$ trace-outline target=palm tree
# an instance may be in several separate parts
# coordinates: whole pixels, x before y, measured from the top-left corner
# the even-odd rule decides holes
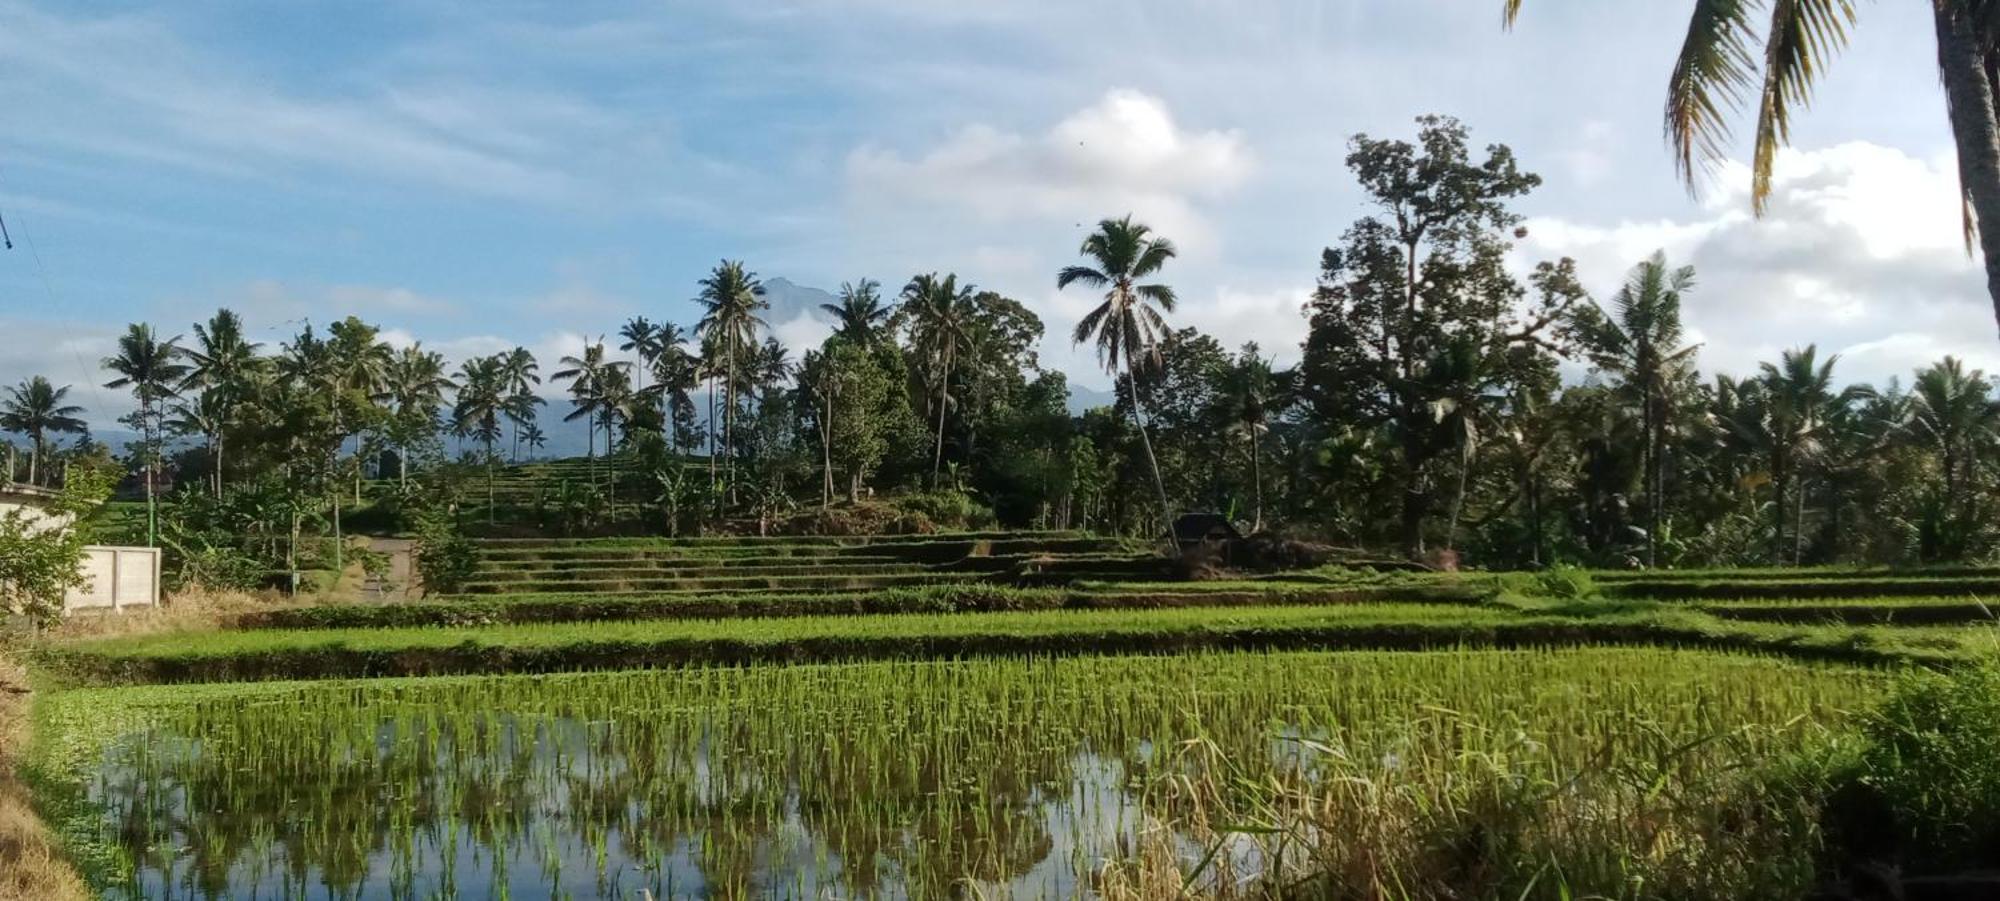
[[[639,374],[636,388],[644,390],[643,374],[649,370],[660,351],[660,328],[645,317],[639,316],[627,321],[620,329],[619,334],[624,340],[618,348],[623,351],[634,352],[638,359],[636,368]]]
[[[1846,43],[1847,31],[1856,18],[1852,0],[1696,0],[1682,48],[1668,82],[1663,124],[1681,177],[1692,186],[1700,168],[1725,158],[1731,133],[1727,119],[1752,93],[1757,114],[1752,167],[1752,208],[1761,215],[1768,201],[1777,150],[1790,142],[1791,113],[1806,106],[1814,83]],[[2000,6],[1988,0],[1932,0],[1939,71],[1957,151],[1967,251],[1976,237],[1981,245],[1996,320],[2000,320],[2000,123],[1991,73],[2000,36]],[[1768,5],[1770,18],[1761,54],[1752,51],[1757,37],[1751,16]],[[1505,21],[1512,26],[1522,0],[1503,0]]]
[[[767,325],[756,313],[768,307],[761,282],[738,261],[723,260],[709,275],[700,281],[701,291],[695,300],[704,310],[696,334],[715,339],[724,358],[724,383],[725,387],[723,451],[731,457],[726,478],[734,488],[733,427],[738,385],[740,380],[739,355],[755,345],[758,330]]]
[[[1774,557],[1783,560],[1786,491],[1794,482],[1803,483],[1803,466],[1820,452],[1830,423],[1848,405],[1875,393],[1867,386],[1853,386],[1836,393],[1832,388],[1832,371],[1840,356],[1835,353],[1819,363],[1815,344],[1782,353],[1779,364],[1761,363],[1759,380],[1764,386],[1770,435],[1769,445],[1776,502],[1775,513]],[[1803,520],[1805,491],[1802,486],[1796,491],[1792,562],[1796,566],[1802,558],[1804,539]]]
[[[35,376],[8,390],[8,397],[0,403],[0,429],[26,435],[31,443],[27,482],[38,485],[38,463],[47,453],[47,436],[51,433],[82,433],[88,427],[79,417],[84,408],[65,402],[71,386],[55,387],[44,376]]]
[[[658,352],[653,361],[654,385],[649,390],[660,397],[665,419],[675,428],[675,443],[685,450],[693,447],[695,442],[692,436],[682,434],[682,422],[693,422],[694,404],[692,393],[701,380],[699,362],[687,351],[688,336],[682,328],[670,322],[660,324],[657,334]]]
[[[234,425],[235,412],[254,382],[254,378],[264,361],[256,354],[263,344],[248,341],[240,316],[227,308],[221,308],[204,324],[194,324],[195,346],[180,349],[180,355],[192,365],[179,387],[179,391],[199,390],[203,396],[199,405],[212,416],[212,430],[203,432],[208,444],[213,466],[212,487],[217,498],[222,495],[227,430]]]
[[[1633,268],[1614,298],[1612,311],[1593,304],[1582,308],[1575,317],[1578,336],[1594,366],[1616,375],[1626,391],[1637,396],[1642,425],[1642,468],[1647,508],[1647,566],[1657,566],[1657,541],[1664,505],[1663,483],[1665,439],[1674,387],[1688,372],[1698,345],[1682,346],[1681,299],[1695,284],[1693,267],[1669,268],[1663,253],[1658,252]]]
[[[928,378],[936,384],[937,425],[932,478],[934,488],[940,476],[947,412],[952,402],[949,390],[954,367],[959,356],[970,351],[974,340],[974,318],[978,310],[978,296],[973,284],[959,285],[955,273],[939,277],[935,273],[916,275],[903,289],[899,316],[910,322],[910,340],[919,357],[927,363]]]
[[[445,392],[459,388],[445,373],[445,361],[440,353],[423,350],[419,342],[399,350],[386,373],[385,385],[391,406],[393,435],[397,448],[399,485],[407,485],[408,460],[411,445],[418,439],[429,439],[435,432],[437,417]]]
[[[462,363],[458,394],[452,416],[455,432],[473,437],[483,445],[488,488],[487,511],[489,525],[494,519],[494,484],[495,444],[500,436],[499,418],[503,415],[507,376],[504,356],[474,358]]]
[[[1968,503],[1972,498],[1961,490],[1971,477],[1979,447],[1992,438],[1996,422],[2000,422],[2000,406],[1992,397],[1992,386],[1981,370],[1967,371],[1959,358],[1949,356],[1916,374],[1911,401],[1910,431],[1930,444],[1938,452],[1947,500],[1952,503]]]
[[[506,389],[510,396],[533,396],[534,388],[543,382],[538,372],[539,365],[533,354],[526,347],[517,346],[504,355],[504,370],[506,374]],[[523,421],[510,416],[514,424],[515,455],[518,457]],[[537,396],[536,405],[542,403]]]
[[[1164,485],[1147,432],[1143,407],[1135,375],[1136,359],[1159,362],[1158,340],[1169,331],[1161,312],[1172,312],[1177,301],[1173,290],[1165,284],[1138,284],[1139,280],[1158,273],[1177,251],[1168,239],[1151,236],[1151,229],[1127,216],[1120,219],[1105,219],[1083,242],[1079,252],[1096,265],[1066,267],[1059,272],[1058,291],[1078,282],[1089,288],[1106,288],[1103,302],[1080,320],[1073,334],[1074,343],[1095,342],[1100,361],[1115,378],[1121,363],[1132,396],[1134,415],[1155,485],[1164,528],[1172,528],[1172,517]]]
[[[1252,532],[1262,531],[1264,520],[1264,499],[1261,469],[1261,436],[1268,432],[1268,409],[1274,385],[1274,378],[1270,362],[1260,356],[1260,349],[1254,341],[1244,344],[1236,363],[1221,374],[1231,421],[1229,427],[1229,433],[1244,440],[1251,467],[1254,508]]]
[[[156,487],[159,453],[158,443],[164,424],[163,403],[177,394],[176,387],[187,374],[188,367],[178,361],[178,336],[160,341],[149,324],[134,322],[118,340],[118,354],[103,359],[101,366],[117,374],[104,388],[130,388],[139,405],[136,417],[142,439],[141,457],[148,508],[148,545],[154,544],[157,537],[157,508]]]
[[[537,424],[530,422],[523,426],[520,435],[521,442],[528,447],[531,457],[535,451],[546,446],[547,437]]]
[[[895,309],[883,303],[879,292],[880,282],[865,278],[856,283],[842,283],[838,303],[821,304],[821,309],[834,317],[836,322],[835,334],[862,347],[871,347],[881,330],[889,321]]]
[[[584,418],[587,424],[587,455],[595,461],[595,432],[597,421],[607,402],[606,390],[609,385],[610,373],[629,367],[628,362],[608,360],[604,340],[600,337],[597,341],[587,344],[582,357],[563,356],[558,363],[563,368],[551,374],[550,379],[556,382],[570,382],[573,410],[563,418],[565,422]],[[607,432],[607,453],[610,449],[610,437]]]

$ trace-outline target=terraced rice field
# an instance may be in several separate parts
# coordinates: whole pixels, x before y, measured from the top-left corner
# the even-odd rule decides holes
[[[64,687],[42,703],[36,764],[66,835],[108,894],[318,897],[682,896],[1151,897],[1167,886],[1216,895],[1309,884],[1337,894],[1426,896],[1478,884],[1477,897],[1784,897],[1811,883],[1814,825],[1752,777],[1791,753],[1842,741],[1891,668],[1951,663],[2000,648],[1979,596],[1995,574],[1973,570],[1878,573],[1853,570],[1597,574],[1598,596],[1564,600],[1510,594],[1504,579],[1326,571],[1213,582],[1170,582],[1165,564],[1128,542],[1067,533],[994,533],[884,538],[497,540],[481,544],[480,576],[465,593],[404,604],[281,608],[243,616],[223,630],[69,641],[43,650],[41,673]]]

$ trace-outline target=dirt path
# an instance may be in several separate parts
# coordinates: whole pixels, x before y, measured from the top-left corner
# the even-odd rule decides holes
[[[23,669],[0,652],[0,901],[67,901],[90,898],[87,888],[54,846],[52,836],[32,809],[26,785],[17,778],[16,771],[28,740],[30,692]]]

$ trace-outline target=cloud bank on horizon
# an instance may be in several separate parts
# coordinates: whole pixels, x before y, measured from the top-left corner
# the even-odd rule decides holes
[[[1980,273],[1959,239],[1953,163],[1922,9],[1872,6],[1781,161],[1770,215],[1750,218],[1744,167],[1720,166],[1695,200],[1679,187],[1658,138],[1657,107],[1685,10],[1668,3],[1540,9],[1514,33],[1450,0],[1279,2],[1249,11],[1184,0],[1122,8],[1056,3],[755,2],[711,7],[422,2],[377,10],[327,2],[144,7],[0,0],[0,97],[16,126],[0,136],[0,206],[21,247],[0,260],[0,382],[41,374],[71,384],[101,423],[126,406],[94,366],[126,321],[151,320],[171,335],[225,304],[246,314],[261,341],[351,313],[455,357],[523,345],[553,359],[635,315],[692,322],[694,282],[719,257],[741,258],[763,275],[818,289],[870,276],[894,289],[915,272],[945,271],[1022,300],[1046,319],[1042,359],[1088,387],[1107,380],[1066,335],[1093,298],[1054,291],[1054,275],[1096,219],[1133,212],[1183,248],[1168,274],[1184,301],[1175,322],[1295,360],[1319,252],[1365,211],[1341,160],[1352,134],[1412,135],[1414,116],[1435,111],[1464,119],[1477,141],[1510,143],[1546,185],[1518,207],[1530,219],[1519,262],[1573,255],[1596,295],[1608,298],[1630,265],[1657,248],[1700,273],[1687,315],[1708,369],[1742,373],[1786,347],[1812,342],[1843,355],[1842,378],[1884,381],[1951,352],[2000,373],[2000,349]],[[818,341],[828,326],[806,304],[770,317],[775,334],[794,345]]]

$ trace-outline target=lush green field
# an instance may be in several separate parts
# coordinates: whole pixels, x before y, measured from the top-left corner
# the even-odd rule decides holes
[[[1745,775],[1790,753],[1829,741],[1880,679],[1866,671],[1657,649],[1400,654],[1246,654],[695,670],[686,672],[77,690],[43,705],[42,778],[61,789],[64,831],[124,893],[292,896],[301,892],[435,896],[710,894],[795,897],[958,894],[1062,897],[1126,878],[1118,862],[1165,853],[1198,887],[1369,861],[1353,891],[1519,893],[1536,885],[1617,895],[1643,883],[1651,893],[1703,897],[1796,891],[1811,879],[1811,825],[1783,806],[1745,819],[1760,790]],[[1270,830],[1217,834],[1214,823],[1254,826],[1283,811],[1236,784],[1282,786],[1368,828],[1321,832],[1303,845]],[[1560,881],[1542,871],[1559,858]]]

